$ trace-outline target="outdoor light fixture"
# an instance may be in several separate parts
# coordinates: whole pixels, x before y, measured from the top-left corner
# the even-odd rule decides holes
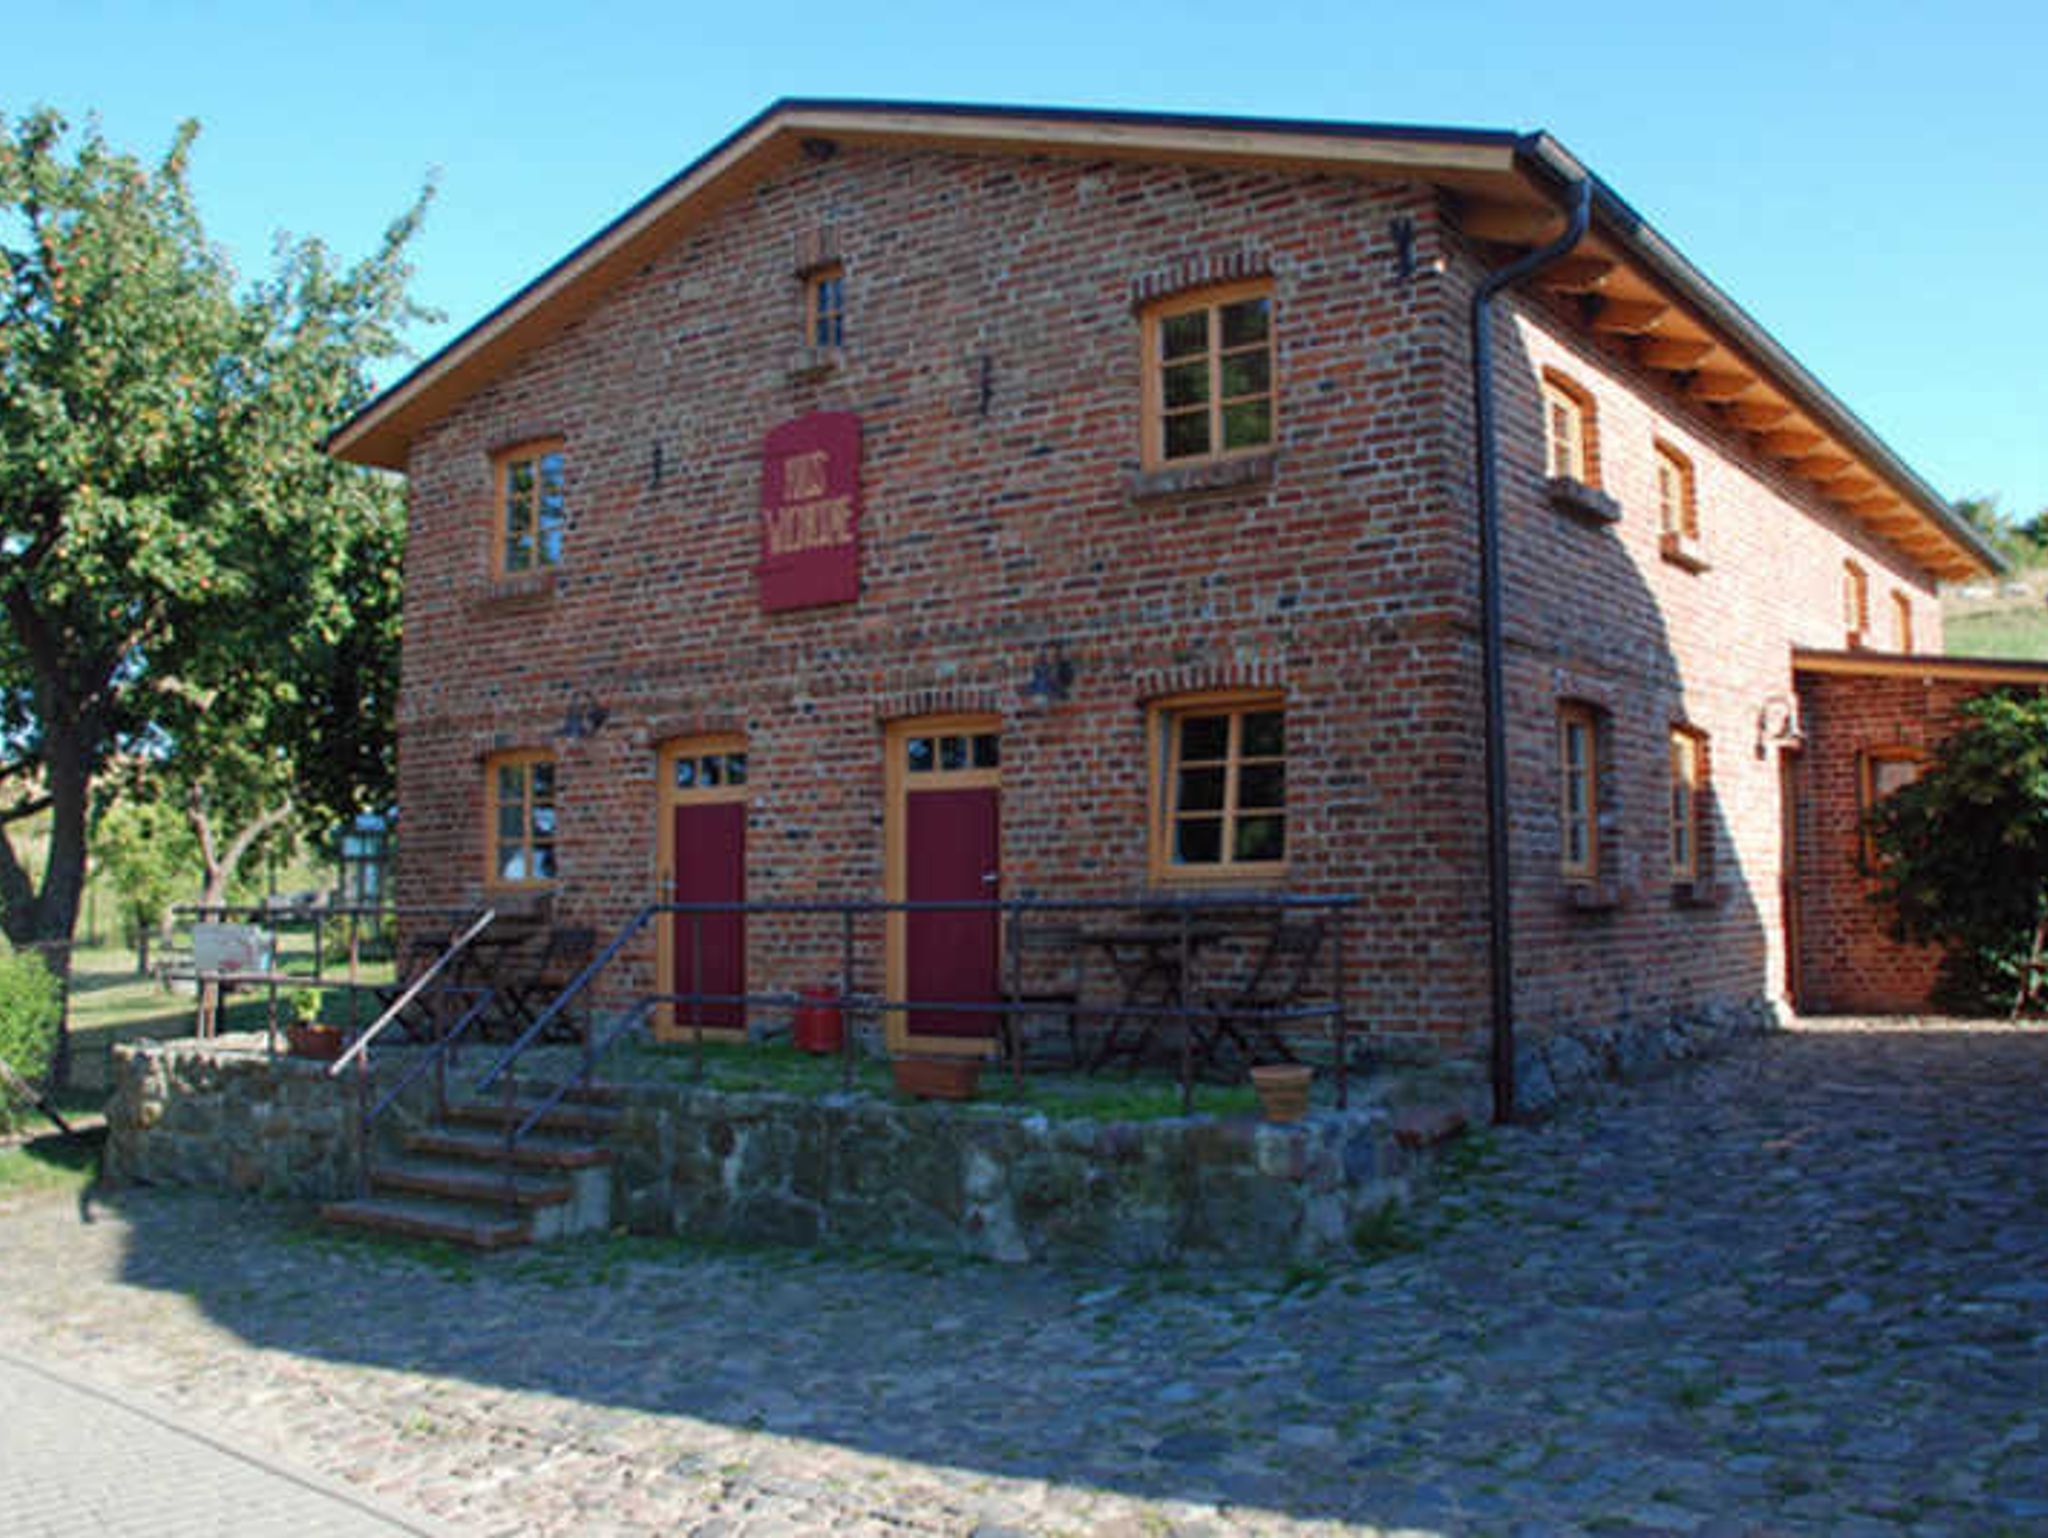
[[[562,739],[581,740],[596,736],[608,719],[608,711],[585,691],[579,690],[572,699],[561,726],[556,735]]]
[[[1755,753],[1759,759],[1767,757],[1770,747],[1797,748],[1803,744],[1803,734],[1799,725],[1796,702],[1788,696],[1774,695],[1767,698],[1759,710]]]
[[[1075,666],[1065,653],[1063,643],[1054,641],[1041,648],[1022,691],[1025,700],[1042,708],[1069,698],[1075,675]]]

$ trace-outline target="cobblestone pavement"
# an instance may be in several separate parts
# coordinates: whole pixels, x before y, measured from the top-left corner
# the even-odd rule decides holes
[[[422,1538],[428,1530],[365,1507],[359,1497],[222,1445],[148,1406],[81,1385],[0,1353],[0,1519],[11,1538],[274,1538]]]
[[[1415,1530],[1428,1533],[2048,1533],[2048,1031],[1807,1026],[1542,1126],[1489,1135],[1468,1151],[1415,1229],[1389,1224],[1378,1255],[1343,1268],[1278,1275],[1047,1271],[616,1241],[463,1263],[320,1236],[297,1209],[178,1193],[119,1193],[79,1209],[46,1196],[0,1200],[0,1348],[163,1403],[227,1440],[285,1457],[459,1529],[485,1533],[1220,1533]]]

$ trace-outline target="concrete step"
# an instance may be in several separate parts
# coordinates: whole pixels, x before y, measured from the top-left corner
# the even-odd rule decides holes
[[[479,1250],[496,1250],[526,1244],[532,1239],[532,1228],[526,1220],[422,1198],[387,1196],[375,1196],[325,1204],[319,1211],[326,1222],[372,1232],[441,1241]]]
[[[495,1165],[505,1160],[506,1150],[502,1133],[484,1128],[447,1127],[410,1132],[403,1141],[409,1153]],[[587,1143],[530,1135],[512,1149],[512,1162],[518,1167],[532,1169],[574,1170],[609,1164],[613,1157],[608,1149]]]
[[[504,1169],[474,1162],[415,1159],[405,1159],[398,1162],[373,1166],[369,1175],[373,1189],[486,1205],[503,1204],[509,1195]],[[575,1191],[568,1177],[514,1172],[510,1186],[509,1199],[521,1209],[568,1204]]]
[[[598,1104],[572,1104],[566,1100],[548,1111],[536,1124],[535,1130],[590,1135],[606,1137],[618,1119],[617,1112]],[[543,1101],[539,1099],[506,1102],[479,1099],[450,1103],[446,1118],[452,1123],[503,1127],[522,1123]]]

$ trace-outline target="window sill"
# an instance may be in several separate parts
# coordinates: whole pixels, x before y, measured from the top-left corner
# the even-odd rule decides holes
[[[1594,913],[1613,911],[1622,905],[1622,895],[1618,886],[1612,882],[1580,878],[1564,878],[1558,897],[1561,905],[1572,911]]]
[[[1705,909],[1719,908],[1727,901],[1729,891],[1711,879],[1673,881],[1671,889],[1673,905],[1682,908]]]
[[[1665,561],[1695,574],[1707,571],[1710,567],[1697,538],[1667,531],[1661,536],[1660,553]]]
[[[557,572],[554,567],[528,572],[496,575],[487,580],[479,599],[480,605],[487,608],[506,608],[550,601],[554,598],[557,586]]]
[[[1622,508],[1617,499],[1598,488],[1572,477],[1552,477],[1545,484],[1546,498],[1555,509],[1595,524],[1615,524],[1622,518]]]
[[[803,346],[796,349],[788,360],[787,375],[791,382],[815,382],[843,368],[846,360],[845,348],[841,346]]]
[[[1135,500],[1185,495],[1271,484],[1279,455],[1276,449],[1224,458],[1196,461],[1133,472],[1127,484],[1128,495]]]

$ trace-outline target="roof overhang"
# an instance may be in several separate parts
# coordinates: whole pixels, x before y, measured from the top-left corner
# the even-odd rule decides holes
[[[1504,244],[1535,243],[1557,228],[1562,189],[1583,178],[1595,188],[1595,226],[1585,255],[1559,265],[1580,290],[1589,325],[1616,337],[1651,366],[1677,365],[1688,390],[1811,479],[1823,494],[1941,578],[1959,578],[2002,569],[2000,557],[1921,480],[1742,310],[1696,271],[1625,203],[1549,137],[1503,131],[1081,110],[795,99],[778,101],[612,221],[386,390],[331,435],[329,452],[358,463],[403,471],[413,439],[461,401],[588,312],[611,288],[750,186],[796,162],[818,141],[870,146],[1271,168],[1427,182],[1448,189],[1463,206],[1468,234]]]
[[[2011,684],[2048,688],[2048,662],[2012,659],[1794,649],[1792,659],[1794,674],[1852,677],[1900,678],[1988,685]]]

